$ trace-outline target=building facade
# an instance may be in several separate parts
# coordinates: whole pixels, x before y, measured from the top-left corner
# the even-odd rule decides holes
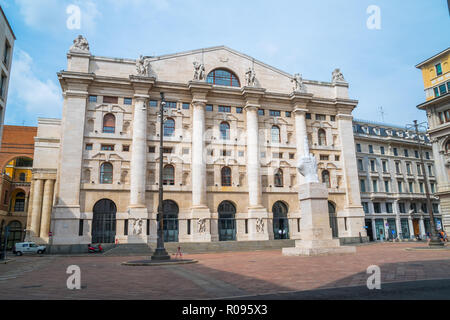
[[[330,221],[334,236],[350,241],[365,237],[364,218],[360,198],[352,124],[352,112],[358,102],[348,97],[348,84],[338,69],[334,71],[330,82],[303,80],[299,74],[293,76],[227,47],[216,47],[156,57],[142,57],[137,60],[109,58],[93,56],[85,39],[79,36],[69,52],[67,70],[58,73],[64,98],[63,119],[40,119],[35,145],[31,204],[29,212],[28,237],[37,241],[49,242],[47,231],[51,229],[53,245],[83,244],[100,242],[139,243],[156,242],[159,171],[159,136],[164,136],[164,240],[177,242],[238,241],[301,238],[298,192],[303,180],[296,168],[297,161],[303,154],[305,140],[309,142],[311,152],[317,157],[319,174],[329,191]],[[164,124],[161,132],[158,116],[162,92],[165,96]]]
[[[0,5],[0,46],[1,50],[0,77],[0,141],[2,140],[3,126],[5,115],[7,100],[10,76],[13,52],[14,44],[16,39],[13,31]]]
[[[36,136],[37,128],[33,127],[15,126],[5,125],[0,153],[1,176],[0,193],[0,233],[4,233],[5,227],[9,227],[8,245],[8,249],[12,247],[14,243],[23,240],[25,235],[24,231],[26,227],[27,214],[29,203],[30,188],[32,176],[32,172],[34,153],[34,137]]]
[[[426,97],[426,102],[416,106],[421,110],[426,111],[429,129],[428,133],[432,143],[433,149],[433,154],[436,165],[436,174],[438,187],[436,194],[440,199],[444,228],[450,231],[450,93],[450,48],[447,49],[432,57],[418,64],[416,67],[421,69],[422,73]]]
[[[406,239],[424,238],[427,232],[430,232],[430,218],[426,204],[425,181],[421,165],[416,133],[403,128],[359,120],[354,120],[354,129],[357,163],[362,204],[366,218],[366,227],[368,235],[371,240]],[[436,173],[431,143],[425,132],[418,134],[422,145],[422,155],[427,173],[432,200],[432,208],[438,227],[442,226],[442,219],[437,191]]]

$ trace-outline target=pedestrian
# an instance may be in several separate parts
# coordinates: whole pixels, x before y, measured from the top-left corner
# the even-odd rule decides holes
[[[448,239],[447,235],[445,231],[443,231],[444,242],[448,242]]]

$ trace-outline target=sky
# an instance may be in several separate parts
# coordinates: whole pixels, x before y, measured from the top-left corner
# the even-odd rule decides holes
[[[414,120],[426,121],[426,114],[415,107],[426,100],[421,73],[414,65],[449,47],[450,18],[446,0],[295,0],[291,1],[241,0],[214,1],[205,0],[0,0],[1,5],[17,37],[15,46],[6,113],[5,124],[36,126],[38,117],[62,118],[62,96],[56,73],[66,68],[66,53],[79,33],[87,37],[93,55],[134,59],[141,55],[160,55],[220,45],[225,45],[291,74],[301,73],[306,80],[330,81],[332,69],[340,68],[350,86],[350,98],[360,101],[353,113],[356,118],[404,126]],[[71,4],[80,7],[80,29],[68,28],[67,20],[72,16],[66,10]],[[374,5],[379,8],[379,20],[374,20],[374,12],[367,8]],[[368,28],[368,19],[371,26],[378,22],[378,28]]]

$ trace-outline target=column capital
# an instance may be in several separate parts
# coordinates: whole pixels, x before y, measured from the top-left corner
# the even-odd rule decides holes
[[[351,121],[353,120],[353,116],[350,114],[344,114],[340,113],[336,115],[336,119],[339,120],[347,120]]]
[[[258,104],[254,104],[248,103],[244,106],[244,110],[247,111],[257,111],[260,107],[260,105]]]
[[[148,96],[150,91],[153,87],[155,83],[155,78],[153,77],[144,77],[140,76],[130,75],[129,77],[130,83],[135,91],[134,95],[136,99],[137,97],[138,96]]]
[[[198,99],[193,99],[191,103],[193,107],[196,107],[205,108],[207,101],[208,100]]]
[[[293,111],[295,115],[296,114],[297,115],[305,114],[310,110],[303,108],[299,107],[295,107]]]

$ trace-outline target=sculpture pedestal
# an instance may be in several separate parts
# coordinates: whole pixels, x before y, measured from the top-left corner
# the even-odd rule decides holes
[[[296,240],[294,248],[282,248],[282,254],[288,256],[304,256],[323,255],[349,253],[356,253],[356,248],[352,246],[340,246],[339,239],[333,239],[329,221],[328,204],[328,191],[325,185],[321,183],[311,182],[300,186],[299,198],[301,213],[301,224],[300,226],[301,240]]]

